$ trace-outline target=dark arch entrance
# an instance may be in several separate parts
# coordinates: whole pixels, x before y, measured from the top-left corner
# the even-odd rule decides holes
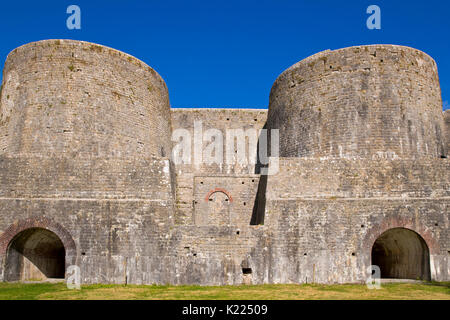
[[[59,278],[64,279],[65,275],[65,258],[66,254],[64,246],[59,237],[51,231],[41,228],[29,228],[18,233],[10,242],[6,254],[4,281],[40,281],[52,278]]]
[[[381,278],[411,279],[418,280],[431,280],[430,271],[430,258],[428,246],[420,235],[411,230],[403,228],[395,228],[387,231],[377,238],[372,248],[372,265],[378,265],[381,270]]]

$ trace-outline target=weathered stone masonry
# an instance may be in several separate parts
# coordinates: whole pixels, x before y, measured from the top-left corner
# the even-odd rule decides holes
[[[443,113],[437,66],[431,57],[415,49],[388,45],[361,46],[319,53],[292,66],[276,80],[270,95],[269,110],[233,109],[171,109],[166,84],[154,70],[132,56],[100,45],[72,40],[46,40],[25,45],[11,52],[5,64],[0,109],[0,280],[7,281],[64,277],[64,269],[73,264],[81,267],[82,283],[191,284],[214,285],[252,283],[363,283],[368,275],[367,268],[374,262],[380,265],[383,277],[430,279],[449,282],[450,256],[449,220],[450,190],[449,163],[450,121],[449,111]],[[170,158],[172,147],[171,135],[176,128],[186,129],[193,135],[195,123],[201,122],[204,129],[280,129],[279,173],[262,177],[257,167],[225,164],[175,165]]]

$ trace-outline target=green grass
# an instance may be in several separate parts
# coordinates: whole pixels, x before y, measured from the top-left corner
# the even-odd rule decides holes
[[[69,290],[64,283],[40,283],[34,284],[12,283],[0,283],[0,300],[75,300],[112,300],[125,300],[129,299],[148,300],[270,300],[349,300],[450,300],[450,283],[432,283],[419,284],[397,283],[382,284],[381,290],[370,290],[364,285],[319,285],[315,284],[301,285],[279,285],[225,286],[204,287],[200,286],[166,286],[120,285],[90,285],[82,286],[81,290]]]

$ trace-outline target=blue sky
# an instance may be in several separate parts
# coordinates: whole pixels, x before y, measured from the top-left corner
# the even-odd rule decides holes
[[[318,1],[287,0],[227,1],[150,0],[146,1],[89,0],[57,1],[3,1],[0,10],[0,59],[2,64],[11,50],[25,43],[45,39],[78,39],[106,45],[133,55],[150,65],[161,75],[168,85],[172,107],[267,107],[271,86],[278,75],[289,66],[319,51],[363,44],[397,44],[415,47],[431,55],[437,61],[441,83],[443,101],[450,101],[450,18],[450,1],[437,0],[415,1],[374,0]],[[382,9],[382,30],[368,30],[366,26],[366,8],[374,3]],[[82,15],[81,30],[68,30],[66,26],[67,7],[72,4],[79,5]]]

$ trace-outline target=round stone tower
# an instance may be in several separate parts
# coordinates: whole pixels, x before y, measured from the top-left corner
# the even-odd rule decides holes
[[[2,127],[0,141],[0,154],[13,155],[49,155],[77,157],[118,157],[153,156],[166,157],[171,153],[170,138],[171,133],[170,108],[167,88],[161,77],[151,68],[134,57],[110,48],[91,43],[69,40],[47,40],[27,44],[12,51],[5,62],[1,100],[0,128]]]
[[[0,214],[0,280],[10,281],[53,278],[65,278],[69,267],[79,267],[83,282],[106,282],[127,283],[142,279],[137,264],[126,262],[138,256],[143,265],[154,265],[153,260],[161,259],[156,250],[158,234],[167,234],[166,230],[172,223],[174,196],[173,170],[169,160],[171,149],[171,120],[168,90],[163,80],[153,69],[130,55],[96,44],[70,40],[46,40],[25,45],[11,52],[5,64],[0,109]],[[12,209],[9,200],[15,203]]]
[[[346,48],[334,51],[324,51],[297,63],[281,74],[275,82],[271,90],[268,120],[268,128],[280,129],[280,157],[313,157],[364,158],[368,159],[381,158],[436,158],[446,155],[445,138],[441,94],[436,63],[430,56],[416,49],[401,46],[385,45],[373,45]]]

